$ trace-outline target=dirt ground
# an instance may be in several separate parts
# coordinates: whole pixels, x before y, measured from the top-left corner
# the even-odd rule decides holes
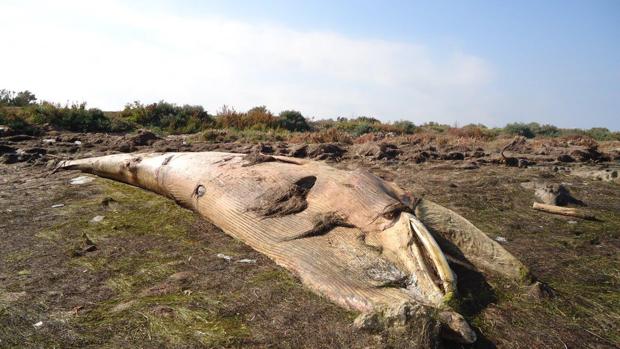
[[[248,152],[253,150],[325,159],[340,168],[366,168],[414,193],[455,210],[498,241],[530,268],[533,276],[551,287],[554,298],[529,296],[527,287],[498,279],[481,280],[453,265],[459,277],[461,309],[480,336],[472,348],[615,348],[620,347],[620,185],[612,173],[620,168],[615,152],[619,144],[601,144],[597,149],[576,140],[525,143],[508,155],[527,160],[509,167],[499,153],[503,144],[435,144],[430,140],[402,140],[390,148],[374,142],[367,144],[308,146],[288,144],[208,144],[181,137],[157,140],[148,135],[117,136],[72,134],[53,134],[38,138],[0,138],[0,148],[4,153],[0,171],[0,348],[126,348],[264,347],[293,348],[401,348],[415,342],[418,334],[371,333],[356,331],[352,325],[355,315],[306,290],[294,276],[248,247],[226,236],[215,226],[169,200],[140,189],[90,176],[79,185],[71,181],[83,175],[72,171],[52,173],[53,163],[59,159],[107,154],[122,151],[187,151],[220,150]],[[563,184],[598,219],[590,221],[533,211],[534,190],[525,183]],[[460,348],[456,343],[440,342],[439,347]]]

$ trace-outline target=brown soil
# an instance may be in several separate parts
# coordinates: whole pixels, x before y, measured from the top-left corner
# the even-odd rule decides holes
[[[254,144],[207,144],[182,137],[137,139],[132,136],[53,134],[40,138],[0,139],[4,162],[0,169],[0,348],[79,347],[308,347],[405,347],[416,342],[416,333],[374,333],[354,331],[352,323],[355,316],[306,290],[297,279],[262,255],[225,235],[217,228],[196,215],[155,194],[102,179],[74,186],[69,180],[83,175],[73,171],[52,173],[55,161],[66,158],[92,156],[124,151],[230,151],[250,153]],[[601,144],[595,153],[589,143],[532,140],[505,154],[534,163],[526,167],[506,167],[499,152],[510,140],[495,143],[441,144],[411,140],[393,141],[392,156],[377,156],[377,152],[356,152],[344,145],[324,148],[345,150],[320,153],[327,159],[341,159],[334,166],[351,169],[363,167],[388,180],[393,180],[418,197],[426,197],[460,213],[502,244],[525,263],[541,283],[533,290],[499,279],[484,279],[459,264],[452,265],[459,275],[460,310],[476,328],[480,338],[473,348],[617,348],[620,344],[620,187],[617,182],[572,175],[577,170],[619,170],[619,162],[603,157],[619,148],[617,144]],[[599,219],[591,222],[531,210],[535,193],[520,184],[534,181],[549,184],[562,184]],[[278,153],[294,152],[303,157],[299,145],[278,144]],[[574,149],[586,152],[589,156],[572,156],[576,162],[566,163],[557,160],[562,154],[575,154]],[[445,342],[438,345],[457,348],[461,346]]]

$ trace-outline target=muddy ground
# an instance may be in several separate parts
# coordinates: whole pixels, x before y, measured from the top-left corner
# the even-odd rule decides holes
[[[620,344],[620,186],[617,180],[619,143],[592,144],[588,139],[517,141],[502,157],[499,152],[507,142],[439,142],[431,139],[413,138],[348,145],[205,143],[190,137],[158,138],[145,133],[120,136],[54,133],[38,138],[13,136],[0,139],[0,348],[143,347],[232,347],[323,348],[406,347],[418,334],[398,335],[355,331],[351,323],[356,316],[307,291],[295,277],[263,256],[223,234],[217,227],[162,197],[125,185],[92,177],[75,185],[70,181],[83,175],[73,171],[52,173],[54,163],[60,159],[134,151],[192,151],[215,150],[274,153],[321,159],[341,168],[365,168],[415,193],[452,209],[467,218],[528,265],[534,277],[548,285],[553,296],[530,293],[527,287],[498,279],[483,280],[453,265],[459,275],[459,293],[463,299],[461,310],[480,335],[474,348],[617,348]],[[584,220],[533,211],[536,184],[563,184],[597,220]],[[457,344],[445,342],[439,346],[459,348]]]

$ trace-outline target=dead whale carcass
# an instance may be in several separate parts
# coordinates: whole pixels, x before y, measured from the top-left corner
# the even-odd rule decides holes
[[[456,277],[448,264],[448,260],[466,263],[482,272],[489,272],[513,279],[523,278],[528,271],[517,259],[458,214],[427,200],[418,200],[394,184],[383,180],[367,172],[339,170],[321,162],[258,154],[249,155],[213,152],[189,153],[122,154],[68,161],[59,164],[61,169],[77,169],[154,191],[198,212],[228,234],[242,241],[298,275],[306,286],[346,308],[369,314],[392,314],[396,311],[414,313],[420,309],[438,309],[440,318],[459,341],[475,342],[475,334],[460,315],[449,309],[448,301],[456,296]]]

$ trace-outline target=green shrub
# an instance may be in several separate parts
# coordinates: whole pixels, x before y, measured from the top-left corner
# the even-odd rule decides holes
[[[19,92],[10,91],[3,88],[0,92],[0,106],[9,106],[22,107],[34,104],[37,99],[34,94],[27,90]]]
[[[29,122],[28,117],[24,114],[20,108],[10,108],[0,107],[0,125],[4,125],[9,127],[13,132],[20,134],[34,135],[38,135],[42,132],[39,127]]]
[[[373,126],[373,125],[366,123],[360,123],[355,125],[355,126],[351,132],[354,136],[360,136],[364,134],[375,132],[377,131]]]
[[[206,112],[202,106],[185,105],[181,106],[163,101],[146,105],[141,104],[138,100],[126,105],[124,109],[120,114],[120,117],[125,120],[126,124],[119,123],[121,127],[133,124],[159,129],[171,133],[194,133],[205,129],[213,125],[213,118]]]
[[[59,129],[81,132],[106,131],[110,130],[111,123],[101,110],[94,108],[86,109],[86,103],[68,105],[63,107],[49,102],[43,102],[43,103],[32,106],[25,109],[31,116],[32,121],[36,124],[48,124]]]
[[[598,141],[605,141],[620,140],[620,132],[611,132],[609,129],[605,128],[598,127],[596,128],[592,128],[586,131],[585,130],[585,134],[589,136]]]
[[[236,110],[225,105],[216,115],[215,120],[215,128],[228,129],[263,131],[278,129],[280,125],[279,119],[274,116],[265,106],[259,106],[251,109],[244,113],[235,111]]]
[[[416,127],[414,123],[410,121],[405,120],[401,120],[393,123],[392,125],[397,133],[402,134],[412,134],[416,131]]]
[[[303,115],[299,111],[291,110],[284,110],[279,115],[279,123],[281,127],[289,131],[297,132],[301,132],[310,130],[310,127],[307,122]]]
[[[535,136],[534,132],[528,124],[520,123],[511,123],[509,124],[508,124],[504,127],[503,132],[510,135],[515,135],[522,136],[528,138],[534,138]]]

